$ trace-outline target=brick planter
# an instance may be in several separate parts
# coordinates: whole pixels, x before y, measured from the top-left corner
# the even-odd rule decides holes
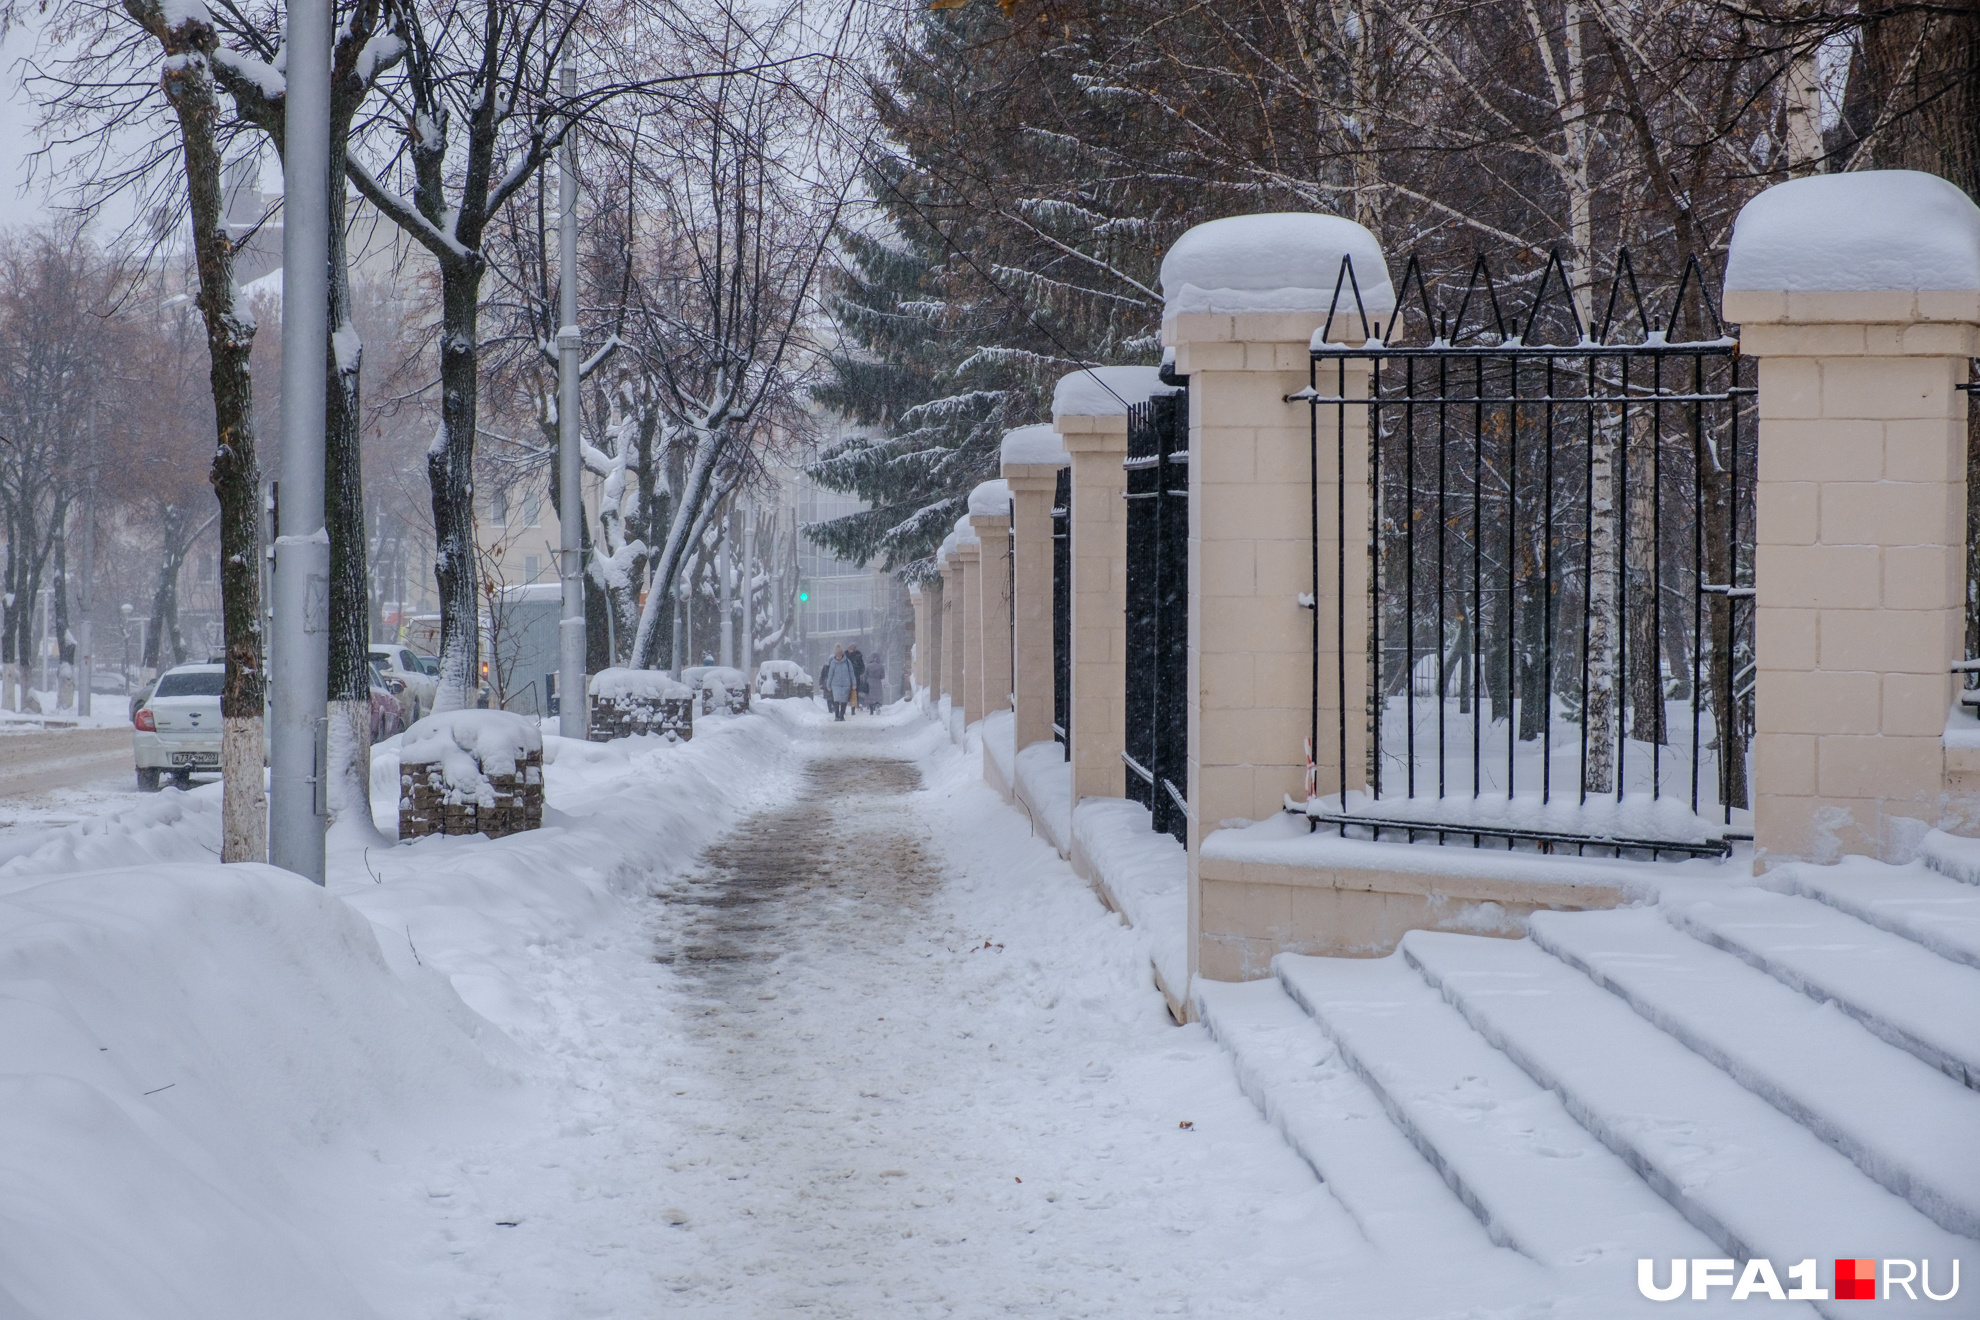
[[[683,669],[683,681],[697,693],[699,714],[711,714],[722,709],[734,715],[748,712],[750,695],[747,680],[739,669],[717,666],[698,666]]]
[[[591,676],[589,740],[601,742],[642,734],[664,735],[671,740],[691,740],[696,700],[693,690],[658,671],[642,671],[614,668]]]
[[[437,834],[458,835],[485,834],[493,838],[541,827],[544,803],[541,736],[532,722],[507,712],[470,710],[428,716],[407,731],[401,753],[399,823],[401,840]]]
[[[769,699],[807,698],[815,694],[813,679],[794,661],[764,661],[759,667],[754,691],[758,697]]]

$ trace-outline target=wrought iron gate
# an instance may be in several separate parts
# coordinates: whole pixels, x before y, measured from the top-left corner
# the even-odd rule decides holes
[[[1186,388],[1131,407],[1128,425],[1126,559],[1125,767],[1127,796],[1150,808],[1154,828],[1183,840],[1186,832],[1186,673],[1188,489],[1188,408]]]
[[[1348,610],[1366,610],[1367,652],[1322,665],[1316,612],[1313,747],[1332,738],[1333,781],[1314,784],[1305,814],[1350,836],[1679,856],[1724,854],[1731,838],[1750,837],[1748,752],[1752,726],[1753,394],[1751,365],[1720,326],[1696,262],[1687,263],[1661,319],[1648,315],[1628,253],[1623,253],[1591,325],[1576,308],[1558,255],[1540,272],[1523,313],[1507,316],[1487,263],[1478,260],[1450,312],[1411,260],[1387,326],[1368,320],[1346,262],[1328,334],[1359,344],[1326,343],[1312,350],[1315,570],[1323,521],[1339,528],[1336,637],[1351,637]],[[1348,529],[1349,413],[1367,408],[1369,527]],[[1323,463],[1340,484],[1328,519],[1320,506]],[[1337,730],[1320,727],[1323,688],[1342,716]],[[1366,581],[1348,582],[1342,567],[1366,553]]]
[[[1053,709],[1053,734],[1062,747],[1064,758],[1070,760],[1071,687],[1070,682],[1070,605],[1071,601],[1070,562],[1070,471],[1062,468],[1057,475],[1053,506],[1051,511],[1053,595],[1052,602],[1054,700]]]

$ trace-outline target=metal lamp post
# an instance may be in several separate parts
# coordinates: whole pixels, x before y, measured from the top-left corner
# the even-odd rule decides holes
[[[586,736],[588,698],[585,673],[586,627],[582,572],[582,518],[579,381],[581,340],[578,324],[577,229],[578,190],[576,133],[567,123],[559,164],[560,319],[559,338],[559,473],[560,575],[562,586],[562,616],[559,627],[559,734],[580,740]],[[576,95],[576,70],[567,62],[561,72],[561,88],[567,102]]]
[[[281,429],[282,473],[275,554],[271,648],[271,762],[269,816],[270,862],[321,884],[325,882],[325,745],[327,733],[329,543],[325,523],[325,433],[326,401],[331,0],[288,0],[283,257],[284,300]]]

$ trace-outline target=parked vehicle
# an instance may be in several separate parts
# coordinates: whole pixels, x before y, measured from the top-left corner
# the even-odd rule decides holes
[[[371,738],[375,742],[404,731],[408,724],[407,713],[411,700],[404,683],[381,677],[374,662],[374,676],[370,689],[370,710]]]
[[[438,661],[431,660],[431,669],[427,668],[426,658],[417,655],[409,648],[396,643],[374,643],[369,648],[369,655],[374,668],[384,677],[403,685],[403,691],[396,694],[404,708],[406,723],[411,724],[432,710],[438,690]]]
[[[133,716],[137,784],[140,791],[159,792],[167,775],[181,789],[190,787],[194,775],[213,776],[219,775],[222,735],[220,701],[225,675],[224,664],[189,664],[169,669],[141,701]]]

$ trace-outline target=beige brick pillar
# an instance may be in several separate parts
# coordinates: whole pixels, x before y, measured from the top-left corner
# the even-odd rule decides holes
[[[1014,699],[1014,746],[1016,750],[1052,739],[1054,696],[1052,525],[1051,513],[1058,471],[1070,462],[1051,426],[1043,424],[1006,433],[1001,470],[1012,495],[1015,534],[1012,540],[1015,631],[1012,688]]]
[[[1756,489],[1755,869],[1793,860],[1832,861],[1849,852],[1907,862],[1927,827],[1968,828],[1980,820],[1980,798],[1944,742],[1954,704],[1958,681],[1948,670],[1963,657],[1966,426],[1968,358],[1980,353],[1980,289],[1822,289],[1821,283],[1861,283],[1865,253],[1825,250],[1822,218],[1841,206],[1858,214],[1897,214],[1928,239],[1938,223],[1951,253],[1935,253],[1923,271],[1980,284],[1980,210],[1944,181],[1904,171],[1810,178],[1769,190],[1741,212],[1728,269],[1725,314],[1740,326],[1741,352],[1759,358],[1759,468]],[[1782,267],[1781,251],[1793,252],[1795,270]]]
[[[960,565],[951,548],[943,556],[941,574],[942,639],[940,696],[946,696],[953,707],[960,708],[960,687],[962,632],[959,604],[961,591],[959,575]]]
[[[927,633],[927,598],[920,584],[910,584],[907,589],[911,607],[913,635],[908,654],[908,675],[907,694],[911,697],[917,687],[925,686],[925,663],[923,659],[923,650]]]
[[[976,607],[979,664],[975,672],[980,716],[1011,709],[1012,663],[1010,540],[1012,494],[1003,479],[979,484],[970,497],[969,525],[978,542]]]
[[[959,522],[959,535],[954,553],[957,564],[958,600],[957,620],[960,639],[957,681],[956,708],[962,711],[962,728],[974,723],[983,715],[981,678],[982,670],[980,602],[981,576],[979,557],[980,546],[973,532],[968,532],[966,515]]]
[[[1261,976],[1283,941],[1314,923],[1287,887],[1250,884],[1236,862],[1203,859],[1202,842],[1226,822],[1268,819],[1304,795],[1307,737],[1317,718],[1317,788],[1324,796],[1340,789],[1340,661],[1345,645],[1349,733],[1347,788],[1362,788],[1367,597],[1367,412],[1360,405],[1321,407],[1317,434],[1305,399],[1287,399],[1309,387],[1312,339],[1324,322],[1343,254],[1351,254],[1368,313],[1386,315],[1392,301],[1383,254],[1364,228],[1331,216],[1255,216],[1210,222],[1183,235],[1163,263],[1164,341],[1175,349],[1175,372],[1189,382],[1188,854],[1191,972],[1223,980]],[[1316,385],[1321,396],[1365,398],[1368,366],[1327,364]],[[1360,341],[1362,327],[1350,297],[1331,334]],[[1343,461],[1345,465],[1346,563],[1338,555]]]
[[[1125,728],[1125,606],[1126,570],[1125,469],[1127,418],[1124,414],[1095,416],[1062,413],[1053,420],[1071,461],[1070,517],[1070,751],[1073,805],[1088,796],[1122,797],[1125,792],[1124,744]]]

